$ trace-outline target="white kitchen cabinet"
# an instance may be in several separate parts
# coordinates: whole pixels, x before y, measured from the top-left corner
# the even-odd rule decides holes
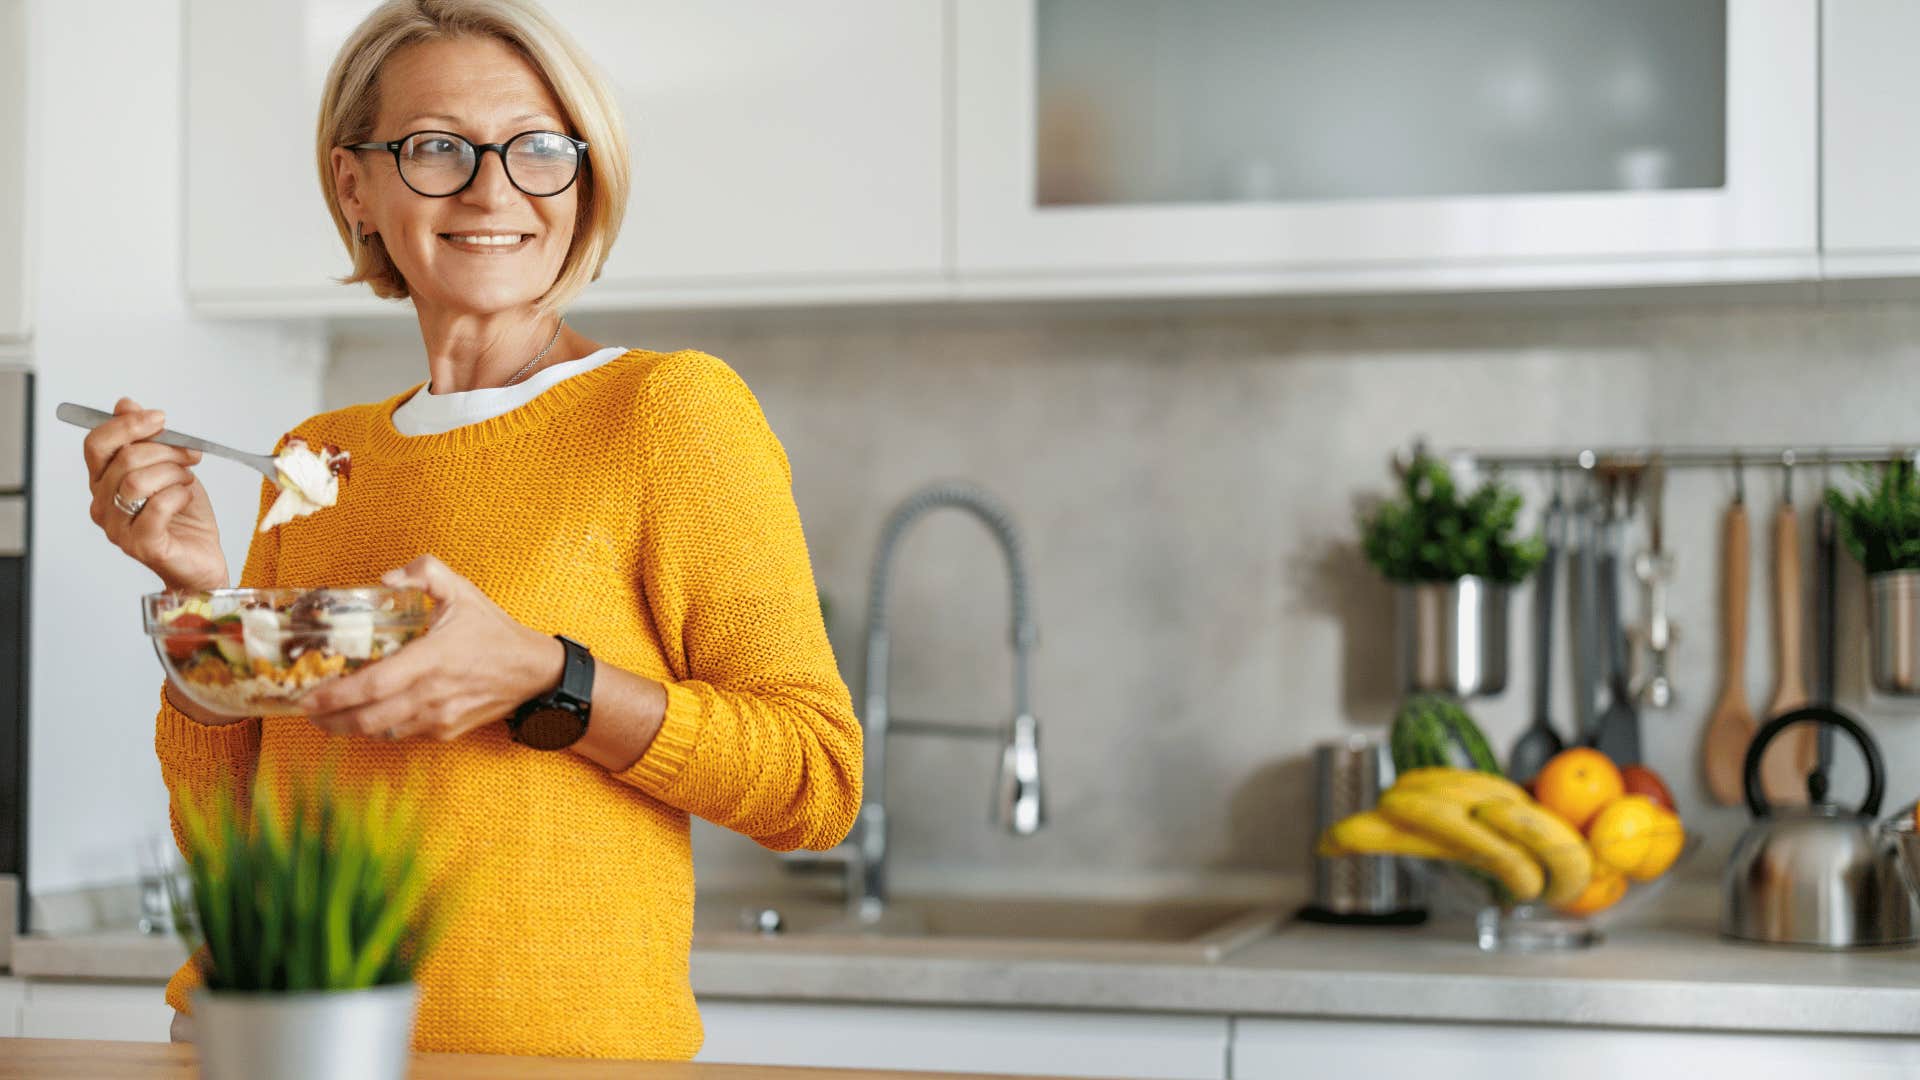
[[[33,217],[29,210],[30,170],[37,164],[29,126],[27,63],[29,54],[26,0],[0,0],[0,146],[8,149],[0,155],[0,346],[26,342],[32,331],[33,297],[32,289]]]
[[[955,4],[955,254],[960,294],[968,296],[1508,288],[1810,278],[1817,270],[1818,3],[1814,0],[1636,0],[1623,6],[1557,2],[1516,6],[1496,0],[1309,0],[1280,6],[1235,0],[970,0]]]
[[[707,1040],[697,1060],[721,1063],[1087,1077],[1224,1078],[1230,1022],[1222,1017],[999,1009],[822,1004],[704,999],[700,1004]]]
[[[945,67],[942,0],[735,0],[706,4],[551,0],[546,7],[591,53],[616,84],[628,127],[635,184],[622,233],[603,275],[580,299],[579,308],[930,295],[944,288]],[[187,276],[190,299],[203,314],[275,316],[400,310],[329,279],[345,274],[349,263],[325,207],[312,138],[321,85],[334,52],[373,3],[369,0],[187,0]]]
[[[164,1042],[169,1040],[173,1011],[164,1001],[162,984],[35,980],[28,981],[25,1000],[19,1007],[18,1034],[25,1037]]]
[[[1553,1077],[1557,1080],[1614,1080],[1625,1076],[1686,1077],[1696,1080],[1800,1080],[1811,1075],[1868,1079],[1920,1076],[1920,1041],[1900,1038],[1785,1034],[1624,1030],[1538,1026],[1270,1019],[1242,1019],[1235,1022],[1230,1076],[1235,1080],[1290,1080],[1297,1077],[1366,1077],[1416,1074],[1428,1080],[1485,1080],[1489,1077]]]
[[[26,1000],[26,984],[24,980],[15,978],[0,978],[0,1037],[12,1037],[21,1035],[20,1024],[21,1012]]]
[[[1920,65],[1914,64],[1912,44],[1920,38],[1920,5],[1907,0],[1826,0],[1823,10],[1823,248],[1825,273],[1834,277],[1920,274],[1920,127],[1915,124],[1916,106],[1920,106]]]

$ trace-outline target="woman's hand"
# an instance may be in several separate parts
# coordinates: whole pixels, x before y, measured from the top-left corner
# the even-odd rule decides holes
[[[88,433],[83,443],[91,493],[90,517],[112,543],[156,573],[167,589],[217,589],[229,585],[229,572],[208,494],[190,467],[200,462],[202,454],[146,441],[165,427],[164,414],[144,409],[128,397],[116,402],[115,417]],[[130,514],[124,506],[138,508]]]
[[[319,687],[301,699],[312,723],[331,732],[387,739],[421,737],[450,741],[484,724],[501,721],[525,701],[560,684],[565,652],[558,640],[518,623],[472,583],[429,554],[383,576],[387,586],[421,588],[434,598],[434,615],[428,632],[381,661]]]

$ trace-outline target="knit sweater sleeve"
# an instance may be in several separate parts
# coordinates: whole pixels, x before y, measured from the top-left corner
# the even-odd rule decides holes
[[[619,777],[661,801],[742,833],[773,850],[832,847],[845,837],[859,812],[862,777],[861,732],[828,642],[785,456],[751,392],[732,370],[712,356],[690,352],[667,357],[646,378],[638,403],[642,486],[641,586],[670,670],[665,718],[648,751]]]
[[[260,743],[262,720],[257,716],[221,726],[203,725],[172,706],[162,685],[155,741],[163,781],[169,792],[169,815],[176,842],[185,850],[178,808],[183,798],[202,799],[223,786],[233,791],[245,806]],[[239,584],[243,587],[269,587],[274,580],[278,530],[264,534],[254,531]],[[188,995],[202,981],[194,960],[190,960],[177,971],[167,986],[166,999],[177,1009],[189,1012]],[[271,481],[262,481],[261,514],[277,492]]]

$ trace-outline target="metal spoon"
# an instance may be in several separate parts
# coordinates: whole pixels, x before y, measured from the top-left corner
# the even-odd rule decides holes
[[[1508,774],[1521,784],[1531,780],[1550,759],[1564,748],[1563,740],[1550,724],[1551,659],[1554,594],[1561,549],[1564,543],[1564,505],[1558,486],[1544,515],[1543,526],[1545,554],[1535,578],[1534,703],[1532,723],[1522,734],[1511,751]]]
[[[146,440],[178,448],[200,451],[205,454],[228,459],[255,469],[271,480],[277,480],[278,473],[273,456],[245,452],[203,439],[165,429]],[[56,407],[56,417],[60,420],[91,431],[114,418],[114,414],[64,401]]]

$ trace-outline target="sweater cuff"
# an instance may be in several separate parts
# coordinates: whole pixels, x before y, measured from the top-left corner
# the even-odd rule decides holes
[[[699,692],[677,683],[663,681],[667,702],[661,725],[652,742],[640,758],[621,775],[622,780],[660,798],[671,790],[693,758],[695,745],[705,708]]]
[[[223,725],[203,724],[174,707],[162,683],[156,733],[156,751],[165,764],[193,762],[204,768],[206,762],[245,759],[257,752],[263,723],[257,716]]]
[[[207,955],[207,949],[203,946],[191,955],[172,976],[165,989],[165,1001],[177,1011],[188,1015],[192,1014],[191,999],[194,992],[204,986],[205,980],[201,964]]]

